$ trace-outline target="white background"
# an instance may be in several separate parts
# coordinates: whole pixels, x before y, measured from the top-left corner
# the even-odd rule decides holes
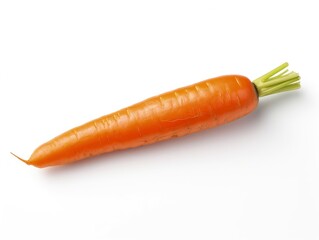
[[[316,1],[68,1],[10,1],[0,2],[0,219],[0,239],[182,239],[319,239],[319,181],[318,124],[319,120],[318,35],[319,14]],[[39,144],[72,127],[154,95],[218,75],[237,73],[253,79],[285,61],[290,63],[291,68],[299,72],[302,78],[302,90],[261,99],[258,110],[246,117],[224,126],[182,138],[145,147],[105,155],[64,167],[40,169],[25,165],[10,155],[10,150],[26,159]]]

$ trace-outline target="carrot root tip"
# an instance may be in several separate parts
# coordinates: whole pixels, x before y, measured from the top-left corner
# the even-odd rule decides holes
[[[11,152],[10,152],[12,155],[21,161],[27,164],[28,166],[29,164],[29,162],[28,161],[21,158],[15,154]]]

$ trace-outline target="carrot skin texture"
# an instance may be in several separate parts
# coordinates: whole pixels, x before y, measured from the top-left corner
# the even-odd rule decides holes
[[[114,151],[141,146],[169,139],[173,137],[179,137],[206,129],[218,126],[237,119],[246,115],[254,110],[258,104],[258,97],[253,84],[248,78],[238,75],[228,75],[214,78],[213,78],[150,98],[126,108],[104,116],[72,129],[58,136],[38,147],[33,153],[30,158],[26,163],[40,168],[58,165],[63,165],[93,156]]]

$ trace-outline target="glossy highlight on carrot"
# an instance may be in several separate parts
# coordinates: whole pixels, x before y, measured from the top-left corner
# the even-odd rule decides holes
[[[101,117],[65,132],[40,146],[34,151],[29,159],[25,160],[12,153],[16,157],[27,164],[41,168],[51,166],[67,164],[93,156],[109,152],[146,145],[176,137],[179,137],[228,123],[250,113],[257,107],[259,97],[265,96],[281,92],[294,90],[300,87],[299,74],[292,72],[287,72],[288,63],[284,63],[275,69],[251,82],[248,78],[240,75],[227,75],[214,78],[203,81],[149,98],[143,101],[110,114]]]

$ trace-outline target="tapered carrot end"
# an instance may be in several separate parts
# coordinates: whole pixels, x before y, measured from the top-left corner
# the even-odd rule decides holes
[[[28,161],[21,158],[14,154],[15,153],[10,152],[12,155],[21,161],[27,164],[27,165],[31,165],[30,164]]]

